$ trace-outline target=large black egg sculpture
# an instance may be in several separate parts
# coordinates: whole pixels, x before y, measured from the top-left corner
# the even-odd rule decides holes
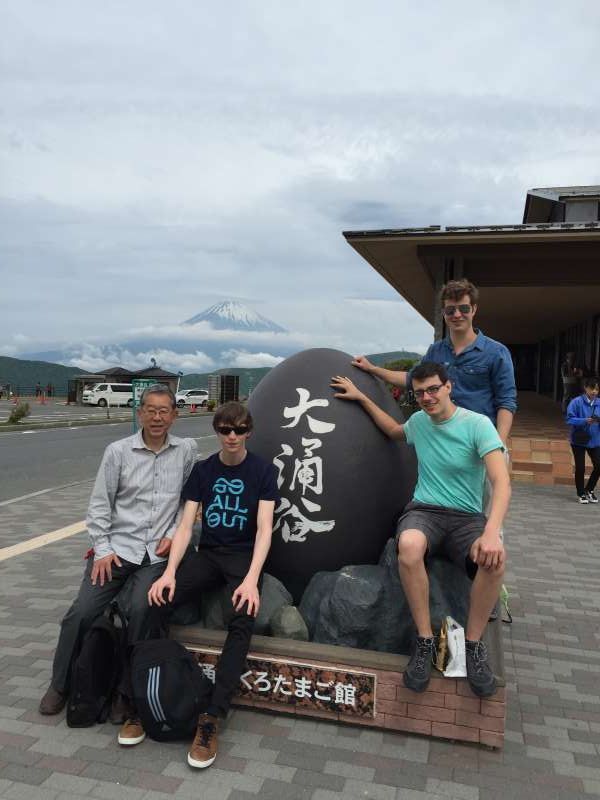
[[[316,572],[337,570],[345,565],[376,563],[388,538],[394,534],[394,524],[400,511],[411,498],[416,480],[416,460],[411,446],[388,439],[356,402],[336,399],[330,384],[333,375],[346,375],[379,406],[396,419],[402,421],[401,413],[383,382],[352,366],[350,355],[331,349],[310,349],[288,358],[265,376],[251,395],[249,407],[254,419],[254,431],[248,443],[248,449],[275,463],[282,500],[276,508],[272,545],[266,570],[283,582],[298,602],[305,587]]]

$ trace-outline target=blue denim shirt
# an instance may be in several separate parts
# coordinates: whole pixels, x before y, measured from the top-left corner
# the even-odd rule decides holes
[[[459,354],[455,354],[451,340],[447,337],[430,345],[422,361],[432,361],[446,365],[452,386],[451,396],[454,403],[459,406],[486,415],[495,425],[498,410],[504,408],[514,413],[517,409],[516,388],[512,358],[506,346],[486,336],[478,330],[476,340]],[[408,376],[409,387],[412,379],[412,369]]]

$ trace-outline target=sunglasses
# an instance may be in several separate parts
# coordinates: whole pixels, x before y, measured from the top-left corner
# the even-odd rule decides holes
[[[418,399],[422,399],[426,393],[427,395],[433,396],[437,395],[440,390],[444,384],[438,384],[440,385],[435,385],[422,389],[414,390],[413,395]]]
[[[234,432],[237,436],[241,436],[250,432],[248,426],[235,426],[223,425],[217,427],[217,432],[223,436],[227,436]]]
[[[450,317],[454,316],[457,309],[463,315],[469,314],[473,307],[469,304],[461,304],[459,305],[448,305],[443,308],[443,312],[444,316]]]

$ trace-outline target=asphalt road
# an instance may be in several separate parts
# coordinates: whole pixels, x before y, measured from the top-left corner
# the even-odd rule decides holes
[[[8,432],[0,434],[0,503],[32,493],[94,478],[104,450],[110,442],[131,434],[133,426],[128,422],[113,424],[27,431]],[[207,455],[216,449],[216,438],[212,430],[212,416],[178,419],[171,430],[175,435],[196,438],[201,454]]]

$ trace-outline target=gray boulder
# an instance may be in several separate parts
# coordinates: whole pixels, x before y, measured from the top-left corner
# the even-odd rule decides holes
[[[318,573],[313,577],[303,595],[299,609],[304,618],[313,641],[382,651],[409,654],[414,636],[414,626],[398,573],[397,558],[394,540],[389,539],[377,565],[347,566],[336,572]],[[445,615],[449,614],[464,626],[466,621],[471,583],[462,570],[444,558],[436,557],[429,560],[428,567],[430,586],[430,606],[434,630],[438,630]]]
[[[254,632],[257,634],[268,635],[270,628],[270,621],[274,613],[284,606],[290,606],[293,601],[292,596],[281,582],[269,574],[264,573],[259,612],[255,622]],[[232,610],[231,594],[225,587],[214,591],[205,593],[202,601],[203,615],[202,613],[203,623],[206,628],[221,630],[227,628],[227,621]]]
[[[306,624],[298,609],[294,606],[281,606],[272,616],[270,622],[270,634],[275,637],[303,641],[309,641],[309,632]]]

